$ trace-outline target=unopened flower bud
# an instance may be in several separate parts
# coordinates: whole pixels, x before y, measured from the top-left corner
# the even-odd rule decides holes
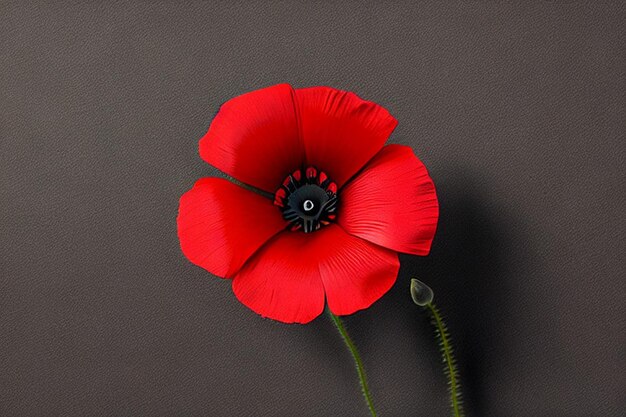
[[[421,281],[416,278],[411,279],[410,290],[411,296],[415,304],[423,307],[431,303],[433,299],[434,295],[433,290],[427,285]]]

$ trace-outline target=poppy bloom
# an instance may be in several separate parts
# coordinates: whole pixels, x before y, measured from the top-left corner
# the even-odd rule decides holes
[[[389,290],[396,280],[399,267],[398,252],[420,255],[428,255],[435,232],[438,216],[438,204],[434,185],[425,167],[407,146],[384,145],[398,121],[385,109],[352,93],[327,87],[295,89],[286,83],[240,95],[223,104],[199,145],[200,156],[207,162],[240,182],[265,192],[265,196],[220,178],[202,178],[181,197],[177,222],[182,251],[190,261],[217,276],[232,279],[232,290],[241,302],[260,315],[287,323],[308,323],[323,311],[325,302],[335,315],[347,315],[368,307]]]

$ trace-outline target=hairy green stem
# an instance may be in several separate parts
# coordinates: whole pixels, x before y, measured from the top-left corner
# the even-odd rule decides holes
[[[460,388],[459,377],[456,365],[456,361],[453,354],[453,349],[450,340],[447,328],[437,307],[431,302],[425,305],[430,315],[432,323],[436,330],[436,334],[445,366],[445,373],[448,380],[450,399],[450,405],[452,409],[454,417],[464,417],[464,412],[462,406],[462,397]]]
[[[335,315],[327,308],[327,312],[338,330],[345,344],[348,348],[353,357],[356,366],[356,370],[358,375],[362,392],[370,412],[373,417],[377,416],[367,382],[363,364],[355,344],[349,336],[342,322],[339,317]]]

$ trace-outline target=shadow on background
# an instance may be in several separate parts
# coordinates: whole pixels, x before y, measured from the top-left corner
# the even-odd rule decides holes
[[[481,416],[488,414],[488,380],[490,372],[505,360],[507,353],[504,335],[511,329],[506,301],[507,283],[506,277],[522,254],[514,242],[519,242],[514,221],[500,208],[493,206],[495,199],[481,191],[480,182],[464,173],[437,183],[440,206],[440,218],[436,238],[430,255],[426,257],[401,255],[401,267],[398,280],[390,292],[370,309],[347,319],[357,338],[367,347],[372,322],[381,320],[403,323],[401,338],[432,346],[424,352],[421,346],[419,354],[431,354],[433,363],[441,362],[434,335],[425,311],[413,304],[409,294],[410,278],[417,277],[432,287],[435,294],[434,302],[441,309],[450,331],[460,374],[465,408],[468,415]],[[445,384],[443,372],[440,383]]]

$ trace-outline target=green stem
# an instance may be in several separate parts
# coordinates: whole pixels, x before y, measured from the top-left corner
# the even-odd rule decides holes
[[[373,417],[377,416],[367,382],[363,364],[357,349],[354,343],[348,334],[342,322],[339,317],[335,315],[327,308],[327,312],[341,335],[344,342],[353,356],[363,395],[365,399],[370,412]]]
[[[433,326],[436,328],[436,334],[445,366],[446,366],[445,373],[448,379],[451,406],[454,417],[464,417],[462,405],[460,386],[458,374],[456,367],[456,362],[453,355],[453,351],[446,326],[437,307],[432,302],[425,305],[431,316]]]

